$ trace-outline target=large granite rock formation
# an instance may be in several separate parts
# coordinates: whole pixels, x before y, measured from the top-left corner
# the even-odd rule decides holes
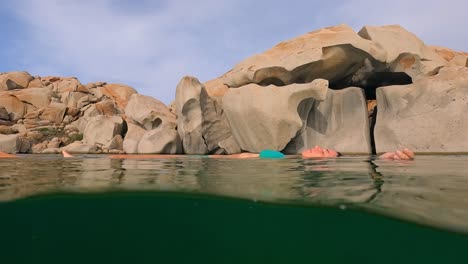
[[[467,115],[468,109],[468,67],[444,67],[435,75],[422,78],[410,85],[400,86],[388,86],[377,89],[377,99],[378,111],[375,132],[376,152],[383,152],[402,147],[408,147],[417,152],[468,152],[468,119]]]
[[[177,121],[175,115],[169,111],[168,107],[158,100],[151,97],[138,94],[135,94],[130,97],[130,99],[125,109],[125,114],[147,130],[155,129],[160,127],[163,128],[175,129],[177,125]]]
[[[235,140],[238,142],[242,150],[252,152],[259,152],[264,149],[283,150],[288,143],[294,138],[303,124],[298,112],[298,107],[301,102],[306,99],[311,98],[318,100],[324,100],[328,89],[328,81],[318,79],[311,83],[301,84],[294,84],[282,87],[271,85],[265,87],[254,84],[245,85],[244,87],[229,90],[224,97],[224,109]]]
[[[468,54],[438,47],[427,46],[413,34],[396,25],[378,27],[366,26],[357,33],[345,24],[315,31],[281,43],[266,51],[246,59],[222,76],[205,84],[211,91],[210,96],[219,103],[229,121],[229,125],[235,140],[243,150],[257,152],[265,148],[277,149],[289,154],[300,153],[303,149],[319,145],[348,153],[372,153],[372,127],[376,121],[376,130],[380,133],[388,127],[380,123],[379,112],[373,108],[383,99],[375,101],[377,88],[392,85],[410,85],[414,82],[423,82],[430,79],[446,67],[453,66],[466,66]],[[324,99],[306,98],[298,105],[288,103],[288,96],[278,95],[290,87],[311,83],[318,79],[325,79],[329,81],[329,87]],[[261,86],[275,88],[275,100],[259,92]],[[287,112],[300,118],[300,122],[287,121],[282,115]],[[379,146],[380,137],[376,134],[374,146]],[[294,110],[286,110],[286,106],[298,107]],[[440,151],[449,151],[454,148],[448,147]],[[368,116],[374,112],[370,123]],[[445,137],[444,141],[453,140]],[[387,150],[395,149],[394,145]],[[377,112],[377,122],[374,116]]]
[[[182,140],[185,153],[190,154],[232,154],[239,153],[241,150],[238,144],[234,139],[230,128],[224,115],[221,101],[223,96],[227,89],[218,89],[203,85],[196,78],[184,76],[177,87],[175,106],[178,119],[178,130]]]
[[[302,120],[303,126],[296,137],[291,141],[283,152],[289,154],[296,154],[301,152],[306,149],[311,148],[317,145],[327,148],[336,149],[343,153],[371,153],[371,142],[367,108],[364,93],[362,89],[355,87],[352,87],[341,90],[334,90],[328,89],[325,98],[322,100],[311,98],[302,101],[297,110]]]
[[[176,90],[176,94],[175,107],[177,115],[177,130],[182,140],[183,148],[184,152],[188,154],[204,154],[209,152],[202,134],[202,129],[203,115],[200,103],[200,96],[203,86],[196,78],[186,76],[178,83]]]
[[[360,153],[383,152],[406,146],[418,152],[468,152],[467,121],[464,117],[467,106],[468,53],[435,46],[428,46],[416,36],[399,26],[365,26],[358,33],[345,24],[314,31],[283,42],[264,52],[245,59],[224,75],[204,83],[193,77],[184,77],[176,88],[176,100],[168,107],[154,98],[138,94],[135,89],[126,85],[101,82],[82,84],[76,77],[32,76],[26,72],[0,73],[0,151],[28,153],[57,153],[64,147],[78,153],[152,153],[231,154],[243,151],[259,152],[263,149],[276,149],[288,154],[296,154],[307,148],[319,145],[347,153]]]

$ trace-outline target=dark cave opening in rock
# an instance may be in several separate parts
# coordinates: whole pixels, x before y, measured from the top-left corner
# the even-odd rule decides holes
[[[263,79],[260,83],[259,81],[258,85],[263,86],[273,85],[278,86],[285,86],[285,83],[281,80],[279,78],[273,77]]]
[[[335,81],[331,80],[329,85],[330,89],[343,89],[349,87],[359,87],[364,89],[366,100],[376,100],[376,89],[380,87],[386,86],[397,85],[403,85],[412,84],[412,78],[407,74],[403,72],[372,72],[366,74],[365,78],[360,78],[357,80],[354,76],[340,80]]]

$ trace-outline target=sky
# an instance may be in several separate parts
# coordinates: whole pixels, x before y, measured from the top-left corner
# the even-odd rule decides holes
[[[98,81],[127,84],[133,87],[141,94],[152,96],[168,104],[175,98],[175,88],[182,77],[188,75],[197,77],[202,82],[218,77],[246,58],[266,50],[280,42],[325,27],[346,23],[358,31],[365,25],[377,26],[391,24],[399,24],[419,37],[427,44],[443,46],[462,51],[468,51],[468,0],[412,0],[326,0],[321,1],[231,0],[152,0],[3,0],[0,9],[0,72],[17,71],[28,71],[31,75],[48,76],[75,76],[84,84]]]

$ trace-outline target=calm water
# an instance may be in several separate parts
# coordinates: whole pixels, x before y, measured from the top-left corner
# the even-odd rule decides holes
[[[194,156],[175,159],[138,160],[134,159],[120,160],[88,155],[65,159],[57,155],[24,155],[21,159],[0,159],[0,263],[297,263],[301,262],[316,263],[459,263],[468,260],[468,175],[468,156],[419,156],[413,161],[400,162],[375,160],[371,157],[357,156],[334,159],[308,160],[293,158],[278,160],[251,159],[247,160],[213,159]]]

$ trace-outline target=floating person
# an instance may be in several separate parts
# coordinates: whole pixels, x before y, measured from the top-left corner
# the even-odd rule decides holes
[[[208,155],[205,157],[214,158],[230,158],[234,159],[257,158],[270,158],[275,159],[279,158],[283,158],[286,156],[284,154],[278,151],[272,150],[264,150],[259,153],[251,153],[247,152],[243,153],[227,155]],[[332,149],[324,148],[319,147],[321,146],[316,146],[312,148],[302,151],[302,158],[333,158],[342,156],[342,154]],[[387,152],[378,157],[381,159],[392,160],[414,160],[415,154],[410,150],[406,148],[402,150],[398,150],[394,152]],[[142,159],[149,158],[167,158],[180,157],[185,155],[166,155],[162,154],[140,155],[132,155],[124,154],[122,155],[111,155],[108,157],[117,159],[134,158],[138,158]],[[64,157],[74,157],[65,150],[61,150]]]
[[[14,158],[18,157],[18,156],[10,154],[3,152],[0,151],[0,158]]]
[[[313,148],[307,149],[302,152],[302,157],[305,158],[318,158],[337,157],[342,156],[342,154],[332,149],[324,148],[318,147],[320,146],[316,146]],[[381,159],[392,160],[413,160],[415,156],[415,155],[412,151],[407,148],[402,149],[404,150],[397,150],[394,152],[387,152],[378,157]]]

